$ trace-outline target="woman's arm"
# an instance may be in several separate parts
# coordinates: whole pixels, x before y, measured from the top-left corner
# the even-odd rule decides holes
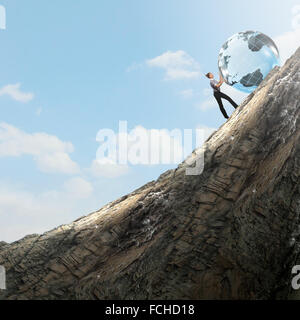
[[[219,88],[224,82],[224,78],[223,78],[221,73],[219,73],[220,77],[220,79],[217,85],[215,85]]]

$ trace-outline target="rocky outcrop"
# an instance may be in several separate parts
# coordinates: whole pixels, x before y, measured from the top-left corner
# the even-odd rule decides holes
[[[186,175],[187,161],[181,164],[177,169],[166,172],[158,179],[85,217],[41,235],[32,235],[12,244],[0,243],[0,265],[5,265],[7,272],[7,290],[0,292],[0,299],[217,299],[286,299],[291,292],[290,286],[291,268],[299,260],[300,166],[299,122],[300,104],[299,100],[300,84],[300,48],[284,67],[274,69],[255,92],[238,108],[227,122],[207,140],[203,148],[205,163],[203,172],[199,175]],[[195,161],[200,153],[197,149],[189,158]]]

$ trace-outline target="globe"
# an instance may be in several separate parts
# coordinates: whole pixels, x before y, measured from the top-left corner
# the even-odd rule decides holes
[[[248,31],[244,32],[239,32],[228,39],[221,48],[218,59],[218,66],[221,74],[227,84],[243,92],[250,93],[254,91],[268,74],[274,67],[280,65],[279,51],[273,40],[263,33],[256,31]]]

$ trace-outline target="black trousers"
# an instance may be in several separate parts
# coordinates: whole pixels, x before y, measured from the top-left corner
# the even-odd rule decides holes
[[[230,97],[220,91],[215,91],[214,94],[214,96],[218,103],[220,109],[225,118],[227,119],[229,118],[225,110],[221,99],[223,98],[224,99],[230,102],[234,108],[237,108],[238,106]]]

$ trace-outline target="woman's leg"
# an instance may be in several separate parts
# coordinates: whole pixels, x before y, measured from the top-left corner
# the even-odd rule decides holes
[[[220,97],[225,99],[231,103],[234,108],[237,108],[238,106],[230,97],[225,94],[221,92],[220,93]]]
[[[215,98],[218,103],[220,109],[224,117],[227,119],[229,118],[223,106],[223,104],[219,93],[215,93],[214,96]]]

